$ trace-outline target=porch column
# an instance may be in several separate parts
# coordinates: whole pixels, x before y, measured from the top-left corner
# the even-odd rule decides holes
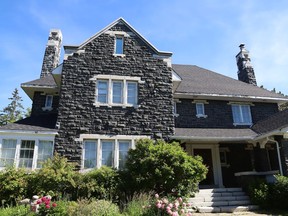
[[[267,151],[265,147],[265,143],[264,145],[258,143],[257,145],[258,146],[254,148],[255,162],[255,170],[260,172],[263,171],[270,171],[271,169],[268,154],[267,156]]]

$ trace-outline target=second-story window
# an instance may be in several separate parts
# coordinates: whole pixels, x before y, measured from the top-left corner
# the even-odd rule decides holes
[[[196,115],[199,119],[201,117],[205,118],[208,116],[204,114],[206,113],[205,112],[204,103],[196,103]]]
[[[251,125],[252,123],[251,113],[250,109],[250,105],[244,104],[232,104],[231,107],[232,107],[232,111],[233,117],[234,125]]]
[[[106,75],[97,75],[89,80],[96,80],[96,100],[94,104],[96,106],[114,106],[131,107],[131,106],[138,107],[138,89],[139,83],[143,83],[139,77],[122,76]]]
[[[118,55],[122,55],[124,54],[123,50],[124,46],[124,37],[122,36],[116,36],[115,45],[115,50],[114,54]]]
[[[51,95],[46,95],[45,108],[52,108],[53,100],[53,96]]]

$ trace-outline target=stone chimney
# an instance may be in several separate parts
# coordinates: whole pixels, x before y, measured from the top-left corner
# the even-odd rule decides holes
[[[249,56],[249,50],[248,52],[245,48],[245,44],[240,44],[240,51],[236,56],[237,65],[238,69],[238,80],[243,81],[243,82],[257,86],[257,84],[253,67],[251,63],[251,60]]]
[[[60,55],[62,40],[62,35],[61,30],[55,29],[51,29],[49,35],[48,41],[46,47],[44,56],[43,61],[41,73],[40,78],[44,77],[52,73],[53,69],[57,67],[59,63],[60,59]]]

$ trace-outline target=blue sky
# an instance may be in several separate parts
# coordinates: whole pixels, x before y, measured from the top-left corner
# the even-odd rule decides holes
[[[288,95],[288,2],[284,0],[271,1],[265,0],[155,0],[104,0],[2,0],[0,4],[1,11],[0,16],[0,110],[9,103],[8,99],[15,88],[19,88],[25,108],[31,106],[31,101],[20,88],[21,83],[39,78],[40,74],[45,47],[50,29],[54,28],[61,29],[63,36],[63,45],[78,45],[121,16],[159,50],[173,52],[173,63],[197,65],[237,79],[237,70],[235,56],[239,51],[239,43],[245,43],[251,57],[255,72],[258,85],[262,85],[270,90],[274,88]]]

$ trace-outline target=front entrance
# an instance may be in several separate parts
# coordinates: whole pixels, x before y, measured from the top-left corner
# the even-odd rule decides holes
[[[203,164],[208,168],[208,172],[205,179],[198,184],[203,185],[213,185],[215,184],[214,179],[213,168],[212,151],[211,149],[193,149],[193,152],[194,156],[198,155],[202,157],[203,159]]]
[[[222,176],[220,159],[219,152],[219,145],[217,144],[197,144],[187,143],[186,146],[187,153],[194,156],[198,155],[202,157],[203,159],[203,164],[207,165],[208,171],[208,172],[205,179],[201,182],[200,183],[200,187],[223,187]]]

